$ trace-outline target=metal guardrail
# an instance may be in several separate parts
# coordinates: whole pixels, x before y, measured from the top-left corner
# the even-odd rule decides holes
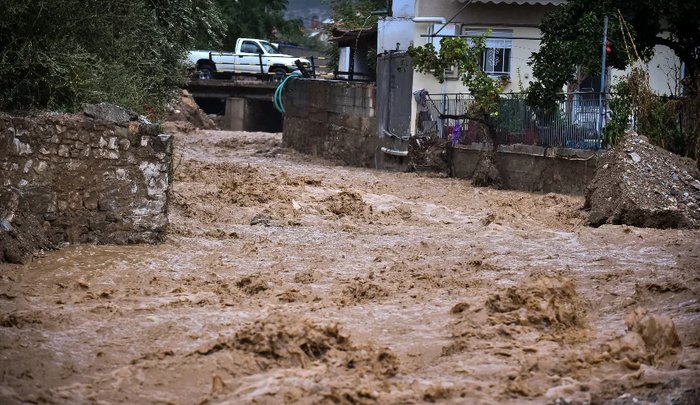
[[[332,58],[314,56],[304,57],[310,61],[310,69],[309,74],[314,78],[321,76],[328,76],[332,75],[333,78],[338,80],[361,81],[372,81],[376,80],[376,73],[363,73],[352,71],[348,71],[330,70],[331,64],[319,64],[318,62],[328,61]],[[268,81],[275,80],[280,81],[284,79],[289,73],[282,75],[273,72],[269,72],[271,65],[263,61],[262,55],[259,55],[259,59],[258,63],[223,62],[217,62],[217,66],[254,66],[260,69],[255,75],[259,80]],[[216,73],[231,73],[229,72],[220,70]]]
[[[529,105],[525,94],[513,93],[500,95],[497,113],[488,118],[496,130],[498,144],[529,144],[550,147],[560,147],[594,149],[602,147],[602,131],[598,128],[599,104],[599,93],[576,93],[568,94],[551,109],[547,110],[536,109]],[[451,94],[424,94],[424,100],[419,100],[419,132],[424,133],[433,132],[444,138],[450,139],[455,133],[459,134],[459,143],[465,144],[480,143],[487,141],[484,137],[483,124],[468,118],[467,112],[474,101],[472,95],[453,93]]]
[[[311,56],[306,58],[311,62],[311,73],[314,78],[318,77],[319,71],[323,74],[328,74],[332,73],[334,80],[363,81],[370,82],[376,80],[376,73],[367,73],[355,72],[354,70],[346,71],[341,71],[336,69],[331,72],[328,68],[332,67],[328,64],[324,65],[320,65],[315,62],[320,61],[326,61],[332,58]]]
[[[368,82],[372,82],[376,80],[376,74],[372,73],[360,73],[352,71],[343,71],[336,70],[334,73],[334,78],[338,80],[359,81]]]
[[[275,80],[280,81],[284,79],[284,78],[291,73],[286,73],[283,75],[276,72],[269,72],[270,68],[275,68],[275,65],[263,62],[263,54],[258,54],[258,63],[229,62],[217,62],[216,66],[225,66],[229,65],[236,66],[254,66],[260,69],[255,74],[256,78],[265,81],[271,81]],[[226,71],[216,70],[218,71],[213,73],[226,73],[233,74],[233,71]],[[313,68],[313,59],[310,67],[314,70],[313,77],[316,77],[315,72],[315,68]],[[209,59],[213,62],[211,51],[209,54]],[[243,72],[246,73],[252,73],[254,72]]]
[[[322,57],[311,56],[306,58],[311,62],[311,69],[312,77],[316,78],[319,74],[324,73],[328,73],[330,72],[329,68],[332,67],[328,64],[322,65],[318,65],[317,61],[323,61],[330,60],[330,58]]]

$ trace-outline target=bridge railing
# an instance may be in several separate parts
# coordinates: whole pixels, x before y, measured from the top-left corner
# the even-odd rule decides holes
[[[318,56],[309,56],[305,58],[310,61],[309,72],[310,76],[314,78],[330,78],[338,80],[361,81],[376,81],[376,73],[369,73],[357,72],[352,70],[346,71],[341,71],[337,69],[332,69],[329,61],[333,58]],[[260,55],[258,63],[218,62],[217,65],[228,66],[254,66],[260,71],[255,75],[257,79],[264,81],[282,81],[289,73],[283,75],[273,72],[269,72],[270,65],[264,62],[262,55]]]

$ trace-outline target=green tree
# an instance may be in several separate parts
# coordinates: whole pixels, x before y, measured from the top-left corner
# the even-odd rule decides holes
[[[329,32],[336,28],[345,30],[373,28],[377,26],[379,15],[372,15],[372,12],[386,9],[386,0],[326,0],[330,3],[332,17],[334,24],[326,28]],[[330,65],[331,69],[336,70],[338,66],[339,50],[336,43],[330,43],[326,49],[326,53],[331,61]],[[370,54],[376,56],[376,47],[369,50]],[[374,66],[370,62],[370,69]]]
[[[217,10],[212,0],[3,0],[0,4],[0,97],[0,110],[46,109],[67,111],[76,109],[83,103],[107,101],[139,111],[152,108],[162,109],[186,77],[181,61],[200,35],[207,38],[215,38],[221,26]]]
[[[269,0],[265,1],[253,0],[216,0],[225,24],[225,34],[222,43],[223,49],[230,50],[234,48],[236,40],[241,37],[248,37],[266,39],[288,39],[293,40],[298,39],[302,33],[301,29],[303,24],[300,20],[285,21],[284,14],[288,4],[288,0]]]
[[[614,51],[608,57],[608,65],[618,69],[633,67],[631,74],[616,86],[617,94],[611,99],[612,119],[605,131],[605,142],[610,145],[623,135],[630,112],[635,114],[637,129],[656,144],[681,155],[697,157],[700,151],[700,52],[700,2],[679,0],[570,0],[565,4],[544,18],[541,24],[542,43],[539,51],[533,54],[531,62],[535,79],[529,90],[529,103],[542,107],[550,106],[564,85],[577,86],[577,80],[588,74],[596,74],[600,71],[603,18],[607,15],[609,19],[608,35]],[[653,55],[655,45],[665,45],[673,51],[685,67],[684,93],[679,99],[659,98],[650,90],[648,75],[638,64],[639,60],[648,61]]]
[[[386,9],[386,0],[329,0],[331,8],[332,17],[337,27],[344,29],[367,28],[376,26],[379,16],[370,14],[374,11],[382,10]]]
[[[609,17],[608,35],[613,47],[613,52],[608,58],[608,65],[622,70],[635,60],[629,56],[637,54],[646,61],[654,54],[654,45],[667,45],[685,65],[687,78],[686,89],[691,94],[697,94],[700,55],[700,2],[683,0],[570,0],[544,18],[540,26],[542,41],[540,50],[534,53],[531,60],[535,80],[530,87],[530,101],[541,106],[550,105],[565,84],[576,84],[577,69],[582,69],[582,73],[595,74],[601,70],[601,47],[604,15]],[[631,39],[623,33],[623,25],[627,26]]]
[[[671,97],[655,95],[650,86],[647,70],[639,66],[632,67],[631,73],[615,84],[608,105],[612,113],[611,119],[605,127],[604,140],[606,145],[614,145],[624,134],[628,127],[628,120],[631,115],[635,117],[637,131],[645,136],[654,144],[680,155],[696,159],[700,156],[700,100],[696,97]]]
[[[481,123],[486,137],[490,142],[491,150],[483,152],[478,168],[473,177],[473,183],[478,186],[485,186],[498,185],[500,181],[500,176],[494,163],[498,146],[498,138],[496,132],[495,119],[498,115],[499,103],[499,96],[503,89],[500,82],[489,77],[480,67],[478,61],[485,48],[486,39],[490,32],[486,32],[483,36],[468,41],[464,38],[442,38],[440,42],[441,46],[438,53],[431,43],[421,46],[408,48],[408,54],[412,57],[414,69],[422,73],[432,74],[442,84],[445,80],[445,71],[451,67],[455,68],[463,84],[470,92],[475,101],[461,117]]]

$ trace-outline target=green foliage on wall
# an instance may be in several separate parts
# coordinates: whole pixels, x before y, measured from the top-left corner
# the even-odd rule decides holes
[[[680,155],[697,159],[700,148],[700,99],[691,97],[685,97],[675,98],[655,95],[650,88],[648,75],[644,69],[639,67],[634,67],[629,75],[615,85],[609,103],[611,114],[611,121],[606,125],[604,140],[608,146],[614,145],[621,137],[629,125],[629,118],[635,121],[637,131],[648,138],[652,143]]]
[[[498,105],[499,95],[502,91],[503,87],[500,80],[495,80],[488,76],[480,67],[478,62],[480,55],[484,52],[486,39],[490,32],[486,32],[483,36],[474,38],[470,41],[464,38],[442,38],[440,42],[441,46],[438,53],[433,44],[427,44],[423,46],[408,48],[408,54],[412,57],[414,69],[422,73],[432,74],[442,84],[445,80],[445,71],[454,67],[464,86],[468,88],[474,99],[473,110],[469,112],[470,118],[481,121],[488,125],[493,117],[498,116]]]

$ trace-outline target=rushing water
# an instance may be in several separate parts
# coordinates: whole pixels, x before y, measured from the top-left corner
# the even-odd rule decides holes
[[[467,182],[431,176],[342,167],[280,148],[280,135],[221,132],[198,132],[177,136],[178,158],[171,209],[171,236],[158,246],[71,246],[38,258],[26,266],[0,266],[0,403],[40,402],[79,403],[87,402],[172,403],[232,402],[281,403],[351,402],[406,403],[433,401],[452,403],[546,403],[557,399],[605,401],[625,395],[649,402],[692,397],[700,382],[700,235],[699,231],[638,229],[618,226],[586,227],[580,210],[582,198],[472,188]],[[665,351],[631,345],[614,349],[626,332],[624,316],[638,306],[673,319],[682,346]],[[265,219],[251,226],[253,218]]]

